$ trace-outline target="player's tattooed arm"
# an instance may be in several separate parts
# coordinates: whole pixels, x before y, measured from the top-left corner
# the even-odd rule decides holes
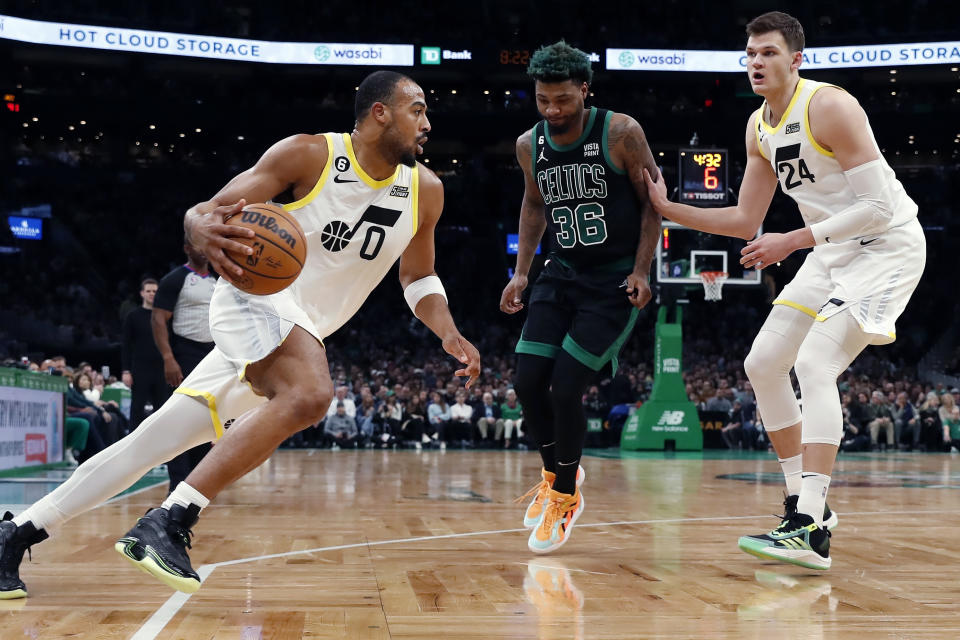
[[[640,203],[641,233],[636,252],[633,272],[628,279],[627,291],[632,303],[639,307],[644,306],[652,296],[649,287],[649,271],[660,234],[661,216],[653,207],[647,192],[647,186],[643,176],[644,168],[652,173],[656,172],[656,165],[642,127],[632,118],[626,115],[617,113],[612,116],[608,133],[608,150],[612,160],[626,171]]]

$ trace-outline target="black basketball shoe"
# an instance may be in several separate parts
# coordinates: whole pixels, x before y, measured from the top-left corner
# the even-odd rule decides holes
[[[787,520],[797,513],[797,506],[799,497],[797,494],[786,496],[784,502],[784,511],[783,520]],[[828,504],[825,503],[823,515],[823,527],[831,531],[839,525],[839,519],[836,513],[831,511]]]
[[[192,526],[198,521],[199,507],[192,505],[188,508],[175,504],[170,509],[156,508],[149,510],[125,536],[119,539],[115,545],[115,550],[140,569],[176,590],[187,593],[194,593],[200,588],[201,582],[197,573],[193,570],[186,549],[191,547]]]
[[[22,598],[28,596],[25,584],[19,579],[19,567],[25,552],[34,544],[41,542],[49,537],[45,530],[37,530],[32,522],[28,522],[21,526],[15,525],[12,520],[13,514],[8,511],[4,515],[0,524],[0,600]]]
[[[830,568],[832,561],[829,555],[830,531],[822,527],[818,527],[811,516],[801,513],[795,513],[791,518],[784,520],[778,528],[766,534],[755,536],[742,536],[739,541],[739,549],[761,558],[777,560],[812,569],[825,570]]]

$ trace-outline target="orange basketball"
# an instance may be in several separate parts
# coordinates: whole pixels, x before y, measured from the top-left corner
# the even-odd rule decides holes
[[[243,226],[252,230],[256,235],[252,238],[233,238],[253,248],[251,256],[229,251],[225,252],[228,258],[243,269],[243,276],[231,278],[242,291],[257,295],[268,295],[281,291],[292,283],[300,273],[306,258],[306,242],[303,230],[293,215],[275,204],[255,203],[244,207],[241,212],[226,219],[226,224]]]

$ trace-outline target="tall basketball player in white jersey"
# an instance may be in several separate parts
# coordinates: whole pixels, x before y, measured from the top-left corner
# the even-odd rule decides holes
[[[904,309],[921,276],[925,262],[925,239],[917,217],[917,208],[882,157],[865,114],[856,99],[838,87],[798,77],[805,37],[799,21],[782,12],[769,12],[747,24],[746,68],[753,90],[766,100],[750,117],[746,129],[747,164],[736,207],[707,211],[667,201],[665,183],[646,176],[654,207],[663,216],[694,229],[750,240],[741,253],[744,267],[762,269],[801,249],[813,247],[794,279],[779,294],[746,359],[745,370],[756,392],[758,406],[786,478],[788,494],[782,524],[768,534],[740,537],[739,547],[748,553],[816,569],[830,568],[829,533],[839,520],[824,503],[842,431],[842,415],[836,379],[868,344],[887,344],[895,340],[895,321]],[[783,191],[797,202],[805,226],[785,234],[767,233],[752,240],[765,216],[778,183]],[[803,398],[802,415],[788,376],[794,366]]]
[[[222,275],[210,306],[211,331],[217,346],[180,385],[173,397],[134,432],[80,466],[67,482],[13,519],[8,513],[0,523],[0,599],[24,597],[27,591],[17,572],[25,550],[69,519],[96,506],[130,486],[151,468],[194,446],[223,436],[215,447],[159,508],[151,509],[115,547],[126,558],[174,589],[191,593],[201,586],[186,552],[199,513],[221,490],[266,460],[285,438],[324,418],[333,390],[322,341],[350,318],[399,257],[401,282],[409,308],[442,340],[443,349],[464,365],[455,373],[473,383],[480,371],[480,354],[458,331],[448,309],[444,288],[434,271],[434,230],[443,207],[443,187],[436,175],[415,161],[430,130],[423,90],[408,77],[382,70],[367,77],[358,88],[355,107],[356,127],[352,134],[296,135],[274,144],[252,168],[238,175],[210,200],[189,209],[184,220],[187,237]],[[222,224],[225,216],[238,212],[246,202],[265,202],[291,190],[295,201],[284,206],[295,213],[306,234],[309,250],[301,275],[290,288],[272,296],[250,296],[227,282],[243,272],[225,257],[223,250],[247,251],[230,236],[253,236],[248,230]]]

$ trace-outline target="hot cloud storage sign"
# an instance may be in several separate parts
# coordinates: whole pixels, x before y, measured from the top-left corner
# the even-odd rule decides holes
[[[343,65],[413,66],[414,46],[407,44],[308,43],[263,41],[130,29],[27,20],[8,16],[0,16],[0,38],[40,44],[159,54],[270,63]]]

